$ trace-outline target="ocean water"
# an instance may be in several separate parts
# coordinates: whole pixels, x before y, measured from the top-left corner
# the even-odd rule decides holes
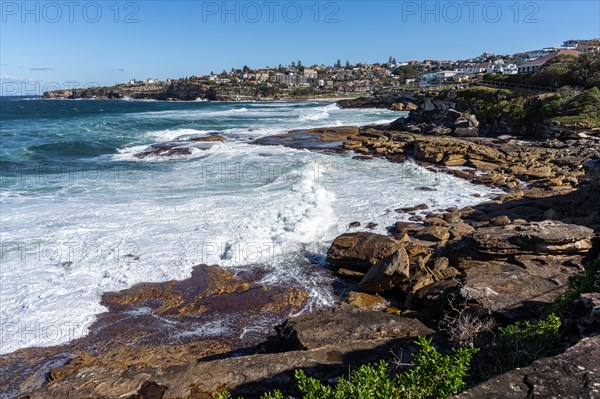
[[[84,335],[97,314],[106,310],[100,304],[101,293],[129,288],[136,283],[188,278],[194,264],[218,264],[235,271],[256,264],[268,271],[263,283],[282,282],[308,290],[312,296],[306,310],[333,303],[334,297],[323,277],[306,271],[309,263],[324,263],[327,246],[339,234],[349,231],[348,224],[354,221],[378,223],[377,232],[385,233],[385,227],[406,217],[393,209],[427,202],[431,209],[474,204],[493,194],[488,189],[408,163],[400,165],[378,160],[365,162],[351,159],[351,154],[329,154],[272,146],[251,145],[253,139],[300,128],[363,124],[392,121],[402,114],[384,110],[344,110],[327,103],[217,103],[199,102],[173,103],[142,101],[48,101],[32,99],[3,99],[0,109],[1,173],[0,353],[7,353],[22,347],[56,345]],[[226,140],[212,144],[194,143],[190,155],[138,158],[133,155],[152,144],[208,136],[218,131]],[[435,187],[436,191],[416,190],[421,186]]]

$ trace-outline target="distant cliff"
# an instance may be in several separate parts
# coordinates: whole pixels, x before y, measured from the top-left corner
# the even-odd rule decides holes
[[[120,85],[105,87],[94,87],[82,89],[60,90],[48,91],[43,94],[43,98],[48,99],[107,99],[114,100],[130,98],[133,99],[149,99],[171,101],[192,101],[197,99],[214,100],[234,100],[237,96],[232,92],[224,90],[219,92],[214,86],[200,81],[179,81],[168,84],[138,85]]]
[[[128,85],[124,84],[104,87],[94,87],[82,89],[60,90],[48,91],[43,94],[44,99],[93,99],[104,100],[139,99],[169,101],[193,101],[198,99],[212,101],[285,101],[329,99],[338,96],[334,93],[315,92],[309,88],[286,88],[278,86],[272,86],[248,84],[233,85],[229,84],[218,85],[214,83],[196,79],[184,79],[169,83]]]

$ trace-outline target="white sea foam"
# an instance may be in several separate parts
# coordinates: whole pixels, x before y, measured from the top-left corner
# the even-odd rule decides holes
[[[194,137],[201,137],[206,136],[206,134],[210,132],[208,131],[193,129],[187,129],[171,129],[149,132],[148,131],[148,135],[154,138],[158,141],[172,141],[178,139],[182,139]]]

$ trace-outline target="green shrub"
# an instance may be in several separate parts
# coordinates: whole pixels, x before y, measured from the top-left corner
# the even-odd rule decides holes
[[[233,399],[233,397],[230,392],[226,391],[222,392],[213,394],[213,399]]]
[[[421,336],[417,342],[420,347],[419,351],[413,356],[411,369],[399,376],[400,385],[402,392],[401,397],[408,399],[428,399],[445,398],[461,392],[467,386],[465,381],[469,374],[471,360],[477,349],[472,346],[455,350],[449,355],[443,355],[433,347],[430,341]]]
[[[388,376],[388,364],[382,360],[378,364],[370,365],[364,365],[357,369],[352,371],[348,380],[343,378],[339,378],[335,386],[329,386],[322,383],[317,379],[306,376],[302,370],[297,370],[295,374],[298,384],[298,389],[303,394],[302,399],[344,399],[348,398],[375,399],[383,399],[399,397],[401,391],[396,381]]]
[[[567,101],[557,109],[556,116],[550,119],[566,124],[575,123],[584,124],[591,128],[598,127],[600,126],[600,89],[594,87],[587,90]]]
[[[560,318],[553,313],[545,318],[533,324],[529,322],[518,322],[499,329],[499,334],[490,347],[478,361],[478,371],[480,379],[487,379],[514,369],[527,366],[537,359],[561,353],[564,348],[557,333],[561,323]]]
[[[573,275],[569,277],[567,291],[557,300],[554,309],[557,313],[563,310],[568,306],[583,293],[595,292],[600,294],[600,260],[595,260],[586,265],[584,272]]]
[[[461,392],[466,386],[465,381],[469,374],[471,360],[477,349],[472,346],[455,350],[448,355],[444,355],[435,349],[430,338],[419,337],[416,343],[419,347],[419,351],[413,356],[411,368],[403,374],[390,376],[388,370],[390,365],[383,360],[376,364],[364,365],[352,371],[348,379],[340,377],[335,385],[327,385],[312,377],[307,377],[303,370],[295,370],[298,390],[302,395],[303,399],[408,399],[442,399]],[[263,399],[284,399],[283,394],[279,391],[273,391],[262,396]],[[215,395],[215,399],[234,399],[227,392]]]
[[[526,118],[525,107],[527,97],[509,90],[489,88],[484,86],[476,86],[458,91],[458,98],[464,102],[469,109],[469,112],[475,114],[480,121],[504,120],[514,126],[521,126]]]

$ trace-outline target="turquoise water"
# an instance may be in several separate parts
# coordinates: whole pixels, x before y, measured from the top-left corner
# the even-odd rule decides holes
[[[392,209],[426,202],[431,208],[474,204],[473,193],[490,194],[488,190],[445,175],[435,174],[413,164],[391,164],[382,160],[363,162],[352,159],[350,154],[334,155],[274,146],[250,145],[250,140],[299,128],[376,123],[394,120],[402,114],[384,110],[343,110],[326,103],[217,103],[199,102],[177,103],[130,101],[57,101],[4,99],[0,104],[0,160],[2,168],[0,194],[2,243],[0,300],[1,354],[23,347],[59,344],[85,334],[97,314],[105,310],[99,303],[102,292],[125,289],[139,282],[187,278],[196,263],[219,264],[234,271],[256,264],[268,271],[263,283],[277,282],[302,287],[312,294],[307,309],[331,304],[334,299],[327,276],[307,272],[307,263],[323,263],[328,244],[354,221],[379,223],[378,233],[403,216]],[[139,159],[135,155],[150,145],[167,142],[190,147],[190,154]],[[207,144],[188,140],[217,133],[225,137],[225,141]],[[423,185],[435,186],[437,192],[415,190]]]

